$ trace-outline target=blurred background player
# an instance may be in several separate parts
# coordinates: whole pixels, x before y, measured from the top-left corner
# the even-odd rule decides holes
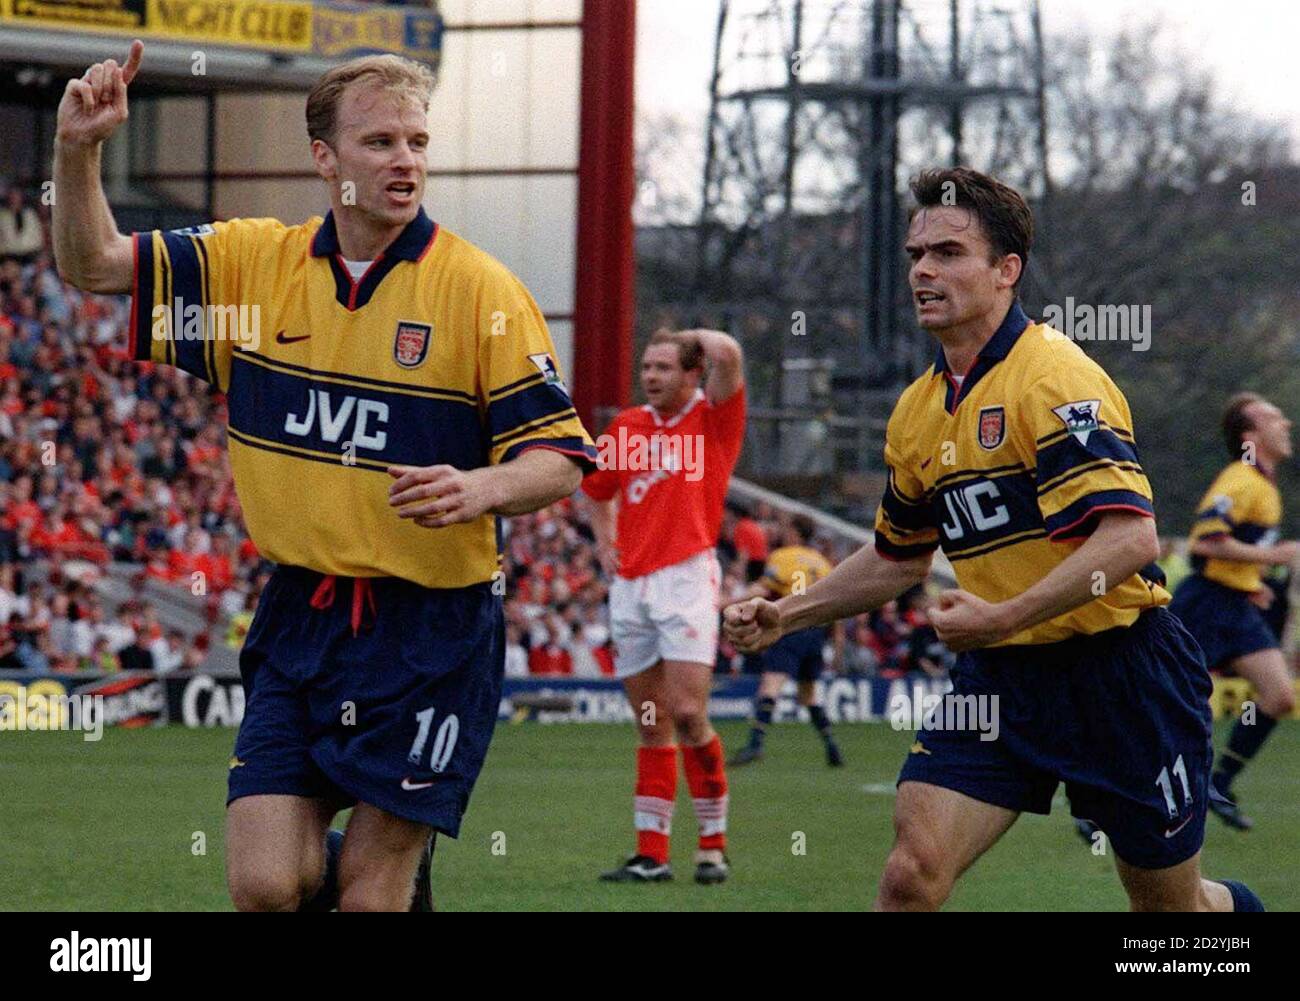
[[[677,786],[677,741],[681,746],[682,764],[700,828],[695,877],[699,883],[720,883],[727,878],[726,838],[728,791],[722,742],[709,721],[708,706],[719,631],[718,611],[721,576],[716,552],[728,482],[743,444],[746,411],[742,352],[735,339],[715,330],[654,334],[641,359],[641,384],[648,404],[622,411],[601,436],[600,469],[586,477],[582,489],[593,501],[593,527],[606,571],[610,573],[610,628],[615,647],[615,664],[639,727],[634,816],[638,850],[620,867],[601,876],[608,881],[660,881],[670,879],[669,843]]]
[[[738,766],[762,760],[767,729],[771,724],[777,700],[788,678],[796,681],[798,704],[807,708],[812,725],[824,743],[828,765],[839,768],[843,763],[841,752],[833,737],[827,713],[817,700],[816,683],[825,667],[824,648],[830,631],[825,627],[815,626],[784,636],[763,653],[763,671],[755,703],[754,720],[748,744],[729,760],[729,765]],[[815,533],[815,524],[805,515],[796,515],[783,532],[782,545],[771,553],[761,578],[750,587],[745,597],[762,597],[775,600],[793,593],[802,593],[833,569],[825,556],[811,546]]]
[[[1300,542],[1278,540],[1283,505],[1275,480],[1276,467],[1292,455],[1291,422],[1276,405],[1253,393],[1239,393],[1228,402],[1222,419],[1225,442],[1233,460],[1215,479],[1201,503],[1190,535],[1193,572],[1178,586],[1171,607],[1201,645],[1210,668],[1222,668],[1248,680],[1254,688],[1256,707],[1238,719],[1212,773],[1212,786],[1219,795],[1211,800],[1210,809],[1233,829],[1248,830],[1253,825],[1232,796],[1232,781],[1258,752],[1281,718],[1291,714],[1295,705],[1294,682],[1281,649],[1282,621],[1271,627],[1266,616],[1278,598],[1261,577],[1262,569],[1295,563]]]
[[[428,870],[434,831],[455,837],[496,725],[503,674],[504,618],[496,582],[498,517],[533,511],[573,492],[596,456],[560,378],[545,321],[526,289],[502,264],[430,220],[423,210],[432,73],[393,54],[348,61],[325,72],[306,100],[307,131],[316,172],[328,185],[330,214],[291,228],[273,219],[241,219],[170,232],[119,234],[100,182],[102,144],[127,119],[127,87],[141,64],[143,45],[136,41],[124,67],[109,59],[68,84],[59,108],[55,155],[54,243],[60,272],[75,286],[99,293],[133,292],[130,352],[140,361],[174,365],[228,394],[230,462],[249,533],[259,551],[278,565],[261,598],[239,659],[247,704],[228,773],[226,877],[239,910],[430,910]],[[217,325],[235,306],[266,319],[249,328]],[[336,812],[354,806],[342,839],[328,830]]]

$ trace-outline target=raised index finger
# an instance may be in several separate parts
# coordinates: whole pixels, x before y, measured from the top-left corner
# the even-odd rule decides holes
[[[142,41],[137,39],[132,42],[127,61],[122,71],[123,83],[129,85],[136,74],[141,64],[144,46]]]

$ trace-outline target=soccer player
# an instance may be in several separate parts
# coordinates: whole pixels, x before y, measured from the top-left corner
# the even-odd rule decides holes
[[[1071,340],[1026,316],[1016,297],[1034,235],[1031,212],[1019,192],[967,168],[924,171],[911,185],[917,203],[905,238],[917,321],[939,341],[933,366],[904,391],[887,426],[884,456],[890,475],[876,519],[875,539],[802,595],[732,604],[724,613],[728,635],[745,649],[765,648],[787,633],[875,609],[926,578],[934,550],[941,545],[956,571],[959,588],[942,594],[930,618],[941,640],[959,655],[946,707],[914,743],[899,776],[893,846],[879,883],[877,909],[938,909],[957,879],[1010,828],[1021,812],[1048,813],[1057,784],[1064,780],[1074,814],[1095,819],[1110,837],[1120,878],[1135,910],[1260,910],[1258,899],[1244,886],[1207,881],[1199,873],[1211,756],[1208,670],[1193,639],[1164,606],[1171,600],[1149,567],[1158,552],[1150,486],[1140,466],[1127,402],[1106,373]]]
[[[823,649],[828,635],[827,628],[815,626],[783,637],[763,653],[764,668],[755,702],[754,721],[748,743],[727,763],[733,767],[763,760],[766,731],[771,724],[776,702],[788,678],[796,681],[798,702],[808,710],[810,721],[823,742],[828,765],[835,768],[843,765],[842,755],[833,737],[827,715],[817,699],[815,684],[824,669]],[[810,545],[815,535],[815,526],[808,516],[796,515],[783,533],[782,545],[771,553],[762,576],[750,589],[749,596],[776,599],[795,593],[801,593],[832,570],[830,561]]]
[[[1178,586],[1171,608],[1201,645],[1209,667],[1222,667],[1249,681],[1255,689],[1255,711],[1238,719],[1210,779],[1217,796],[1212,798],[1209,809],[1235,830],[1249,830],[1252,824],[1232,796],[1232,781],[1259,751],[1280,718],[1291,714],[1295,704],[1294,684],[1281,648],[1280,630],[1271,629],[1263,615],[1275,601],[1274,593],[1261,578],[1262,568],[1293,563],[1300,552],[1300,542],[1278,540],[1283,505],[1275,481],[1275,468],[1292,454],[1291,423],[1277,406],[1253,393],[1239,393],[1229,400],[1222,421],[1228,451],[1234,460],[1215,479],[1201,503],[1191,533],[1192,573]]]
[[[696,330],[683,333],[656,332],[643,354],[640,376],[647,404],[620,412],[601,437],[599,469],[585,478],[582,489],[593,501],[593,526],[603,564],[611,574],[610,615],[616,668],[640,728],[634,810],[637,850],[622,866],[601,876],[604,880],[653,882],[670,879],[669,843],[677,786],[677,742],[699,826],[695,879],[703,885],[724,882],[729,872],[726,845],[728,790],[722,742],[710,724],[707,708],[718,644],[721,577],[716,552],[728,482],[743,444],[745,405],[742,352],[735,340],[719,331]]]
[[[59,270],[74,285],[96,293],[132,292],[130,350],[138,360],[174,365],[228,394],[230,459],[249,534],[259,550],[278,565],[261,598],[240,658],[247,706],[229,769],[226,871],[232,900],[240,910],[293,910],[314,903],[321,885],[336,878],[340,910],[407,910],[434,831],[456,836],[496,721],[503,669],[503,613],[497,574],[497,518],[538,509],[573,492],[596,455],[562,384],[543,317],[524,286],[498,262],[429,219],[423,209],[432,74],[391,54],[353,60],[326,71],[307,99],[306,118],[314,166],[328,189],[331,212],[293,227],[272,219],[239,219],[177,232],[118,233],[100,183],[101,145],[127,117],[127,89],[144,55],[137,40],[124,67],[109,59],[69,83],[57,113],[54,238]],[[335,870],[326,872],[326,833],[336,812],[353,805]]]

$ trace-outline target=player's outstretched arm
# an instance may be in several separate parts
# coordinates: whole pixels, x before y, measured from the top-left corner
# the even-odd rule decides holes
[[[578,465],[563,454],[545,448],[535,448],[523,452],[509,462],[465,471],[446,465],[426,467],[391,466],[388,471],[395,481],[390,485],[389,502],[402,518],[413,519],[420,527],[435,528],[472,521],[488,513],[504,516],[515,516],[538,510],[575,492],[583,478]]]
[[[101,146],[128,117],[127,88],[139,68],[143,53],[143,42],[133,41],[125,66],[120,66],[112,59],[92,65],[81,78],[69,81],[57,110],[52,213],[54,254],[59,274],[76,287],[96,293],[118,293],[130,291],[133,279],[132,240],[118,231],[101,184]]]
[[[1294,564],[1300,554],[1300,542],[1286,541],[1267,546],[1246,543],[1225,535],[1196,540],[1190,547],[1191,554],[1195,556],[1267,566]]]
[[[825,577],[801,594],[793,594],[774,602],[761,598],[752,598],[729,606],[724,611],[724,628],[729,639],[743,652],[755,652],[769,646],[782,636],[809,627],[824,625],[878,608],[926,579],[930,570],[931,556],[905,561],[889,561],[879,554],[873,544],[868,544],[839,564]]]
[[[1118,586],[1159,557],[1159,543],[1154,519],[1133,512],[1111,511],[1101,513],[1095,530],[1081,546],[1035,585],[1013,598],[993,604],[960,589],[939,594],[938,607],[932,610],[929,618],[940,639],[954,652],[986,646],[1093,601],[1109,588]]]

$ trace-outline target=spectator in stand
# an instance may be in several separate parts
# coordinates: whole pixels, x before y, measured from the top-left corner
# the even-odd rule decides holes
[[[16,582],[15,566],[11,563],[0,564],[0,625],[7,625],[13,618],[24,619],[30,612],[30,604],[27,598],[19,594],[19,588]]]
[[[176,630],[169,630],[164,634],[160,635],[150,643],[149,648],[154,672],[163,675],[181,669],[185,661],[185,646],[183,634]]]
[[[505,678],[527,678],[530,672],[528,652],[523,645],[523,629],[516,623],[508,622],[506,628]]]
[[[115,673],[121,669],[120,663],[116,655],[112,651],[110,641],[105,636],[99,636],[94,639],[90,656],[81,660],[78,665],[78,670],[106,673]]]
[[[11,631],[8,626],[0,626],[0,670],[20,670],[23,666],[17,652],[18,645]]]
[[[843,655],[843,669],[846,674],[856,677],[873,677],[878,673],[880,666],[880,659],[876,652],[873,633],[868,617],[864,615],[853,619],[849,628]]]
[[[220,593],[232,585],[234,578],[234,569],[232,561],[232,551],[230,537],[223,531],[211,537],[211,548],[209,552],[201,555],[195,560],[195,569],[205,574],[210,592]]]
[[[209,641],[207,633],[197,633],[190,644],[184,644],[183,636],[181,640],[183,647],[183,656],[181,669],[187,671],[197,671],[201,669],[208,653]]]
[[[572,674],[572,657],[547,626],[543,626],[541,633],[542,643],[532,646],[528,657],[530,674],[537,676],[566,676]]]
[[[134,624],[136,620],[136,613],[133,609],[131,603],[123,603],[118,609],[116,615],[109,619],[102,617],[97,625],[96,634],[106,640],[110,652],[116,655],[136,642],[136,632]]]
[[[79,659],[89,659],[99,638],[98,627],[102,622],[102,609],[97,600],[93,599],[83,604],[77,602],[72,609],[73,615],[69,651]]]
[[[878,674],[886,679],[895,679],[906,675],[908,650],[907,641],[910,628],[900,612],[897,600],[887,603],[870,615],[871,629],[869,644],[879,663]]]
[[[9,188],[4,205],[0,209],[0,257],[12,258],[22,264],[30,263],[45,246],[45,238],[43,228],[38,214],[34,208],[26,203],[23,191],[18,186]]]
[[[52,597],[50,605],[50,618],[48,636],[51,651],[58,655],[67,655],[73,652],[73,633],[72,604],[70,596],[65,592],[58,592]]]
[[[733,540],[738,556],[746,562],[746,582],[756,581],[762,575],[770,550],[769,536],[763,525],[758,520],[742,514],[736,521],[733,536]]]
[[[33,481],[31,476],[25,473],[19,475],[13,483],[9,502],[4,514],[5,526],[21,533],[25,525],[28,532],[42,520],[42,512],[40,506],[32,499]]]
[[[604,670],[600,660],[596,654],[597,647],[593,645],[582,622],[576,622],[574,626],[568,645],[571,663],[571,673],[574,678],[597,679],[604,675]]]

